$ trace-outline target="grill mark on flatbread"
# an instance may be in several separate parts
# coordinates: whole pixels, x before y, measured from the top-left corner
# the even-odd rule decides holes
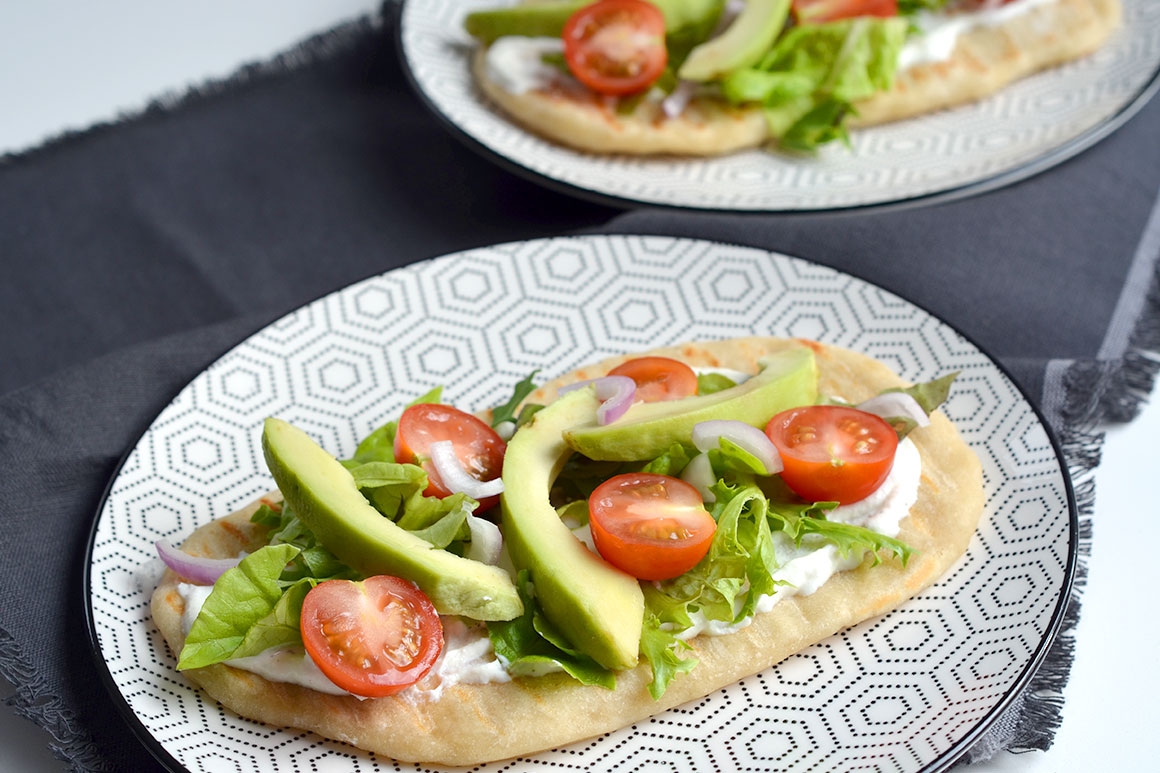
[[[1119,24],[1122,12],[1119,0],[1060,0],[1030,9],[998,26],[977,28],[960,35],[950,60],[918,65],[898,74],[893,89],[857,103],[849,125],[857,127],[886,123],[976,101],[994,93],[1014,81],[1034,73],[1086,55],[1100,47]],[[571,147],[602,154],[621,153],[637,155],[667,154],[713,156],[759,146],[769,139],[768,128],[760,107],[733,107],[717,99],[694,98],[681,116],[666,120],[658,104],[645,99],[630,115],[617,115],[590,91],[578,96],[574,90],[555,88],[512,95],[488,77],[485,64],[486,53],[481,46],[471,62],[477,85],[495,104],[526,128]]]
[[[454,685],[437,700],[410,699],[406,694],[368,700],[323,694],[295,685],[276,683],[221,664],[182,673],[230,710],[268,724],[310,730],[398,760],[465,765],[522,755],[594,737],[704,696],[762,670],[843,629],[890,610],[931,584],[964,553],[983,509],[981,469],[978,460],[942,413],[934,414],[931,425],[911,433],[924,463],[918,498],[898,537],[920,551],[904,569],[893,559],[836,574],[812,595],[786,598],[747,627],[729,636],[700,636],[690,641],[700,662],[692,672],[675,678],[661,701],[654,702],[646,691],[652,675],[647,663],[619,674],[616,691],[582,685],[561,674],[489,685]],[[601,375],[631,357],[649,354],[680,357],[693,366],[720,367],[755,372],[760,356],[799,345],[797,340],[750,338],[687,345],[610,358],[543,385],[528,398],[534,402],[549,399],[563,383]],[[903,382],[881,363],[860,354],[817,344],[820,390],[857,402]],[[192,553],[223,557],[262,546],[266,530],[249,522],[260,501],[198,529],[182,545]],[[153,619],[174,653],[185,643],[181,625],[183,602],[175,590],[178,579],[168,570],[152,599]]]

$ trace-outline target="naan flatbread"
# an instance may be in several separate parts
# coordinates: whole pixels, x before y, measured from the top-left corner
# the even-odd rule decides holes
[[[812,595],[787,598],[734,635],[697,637],[691,641],[700,662],[691,673],[674,678],[661,701],[653,701],[646,690],[652,675],[647,663],[619,674],[616,690],[584,686],[560,674],[496,684],[450,686],[436,701],[401,694],[370,700],[322,694],[304,687],[274,682],[222,664],[183,673],[231,711],[266,723],[310,730],[398,760],[469,765],[531,753],[600,735],[705,695],[766,668],[840,630],[886,612],[930,585],[964,553],[984,508],[980,462],[944,416],[936,412],[930,426],[910,433],[923,461],[919,496],[898,537],[919,551],[904,568],[892,559],[837,574]],[[808,343],[817,353],[820,392],[856,403],[903,382],[884,365],[863,355],[830,346]],[[747,338],[666,348],[647,353],[678,358],[695,367],[718,367],[756,373],[761,356],[806,342],[768,338]],[[182,546],[192,554],[224,558],[264,545],[265,530],[249,522],[259,503],[199,528]],[[152,599],[153,619],[175,654],[185,641],[181,625],[183,602],[176,589],[178,578],[168,570]],[[528,398],[534,402],[549,401],[563,384],[603,375],[629,356],[620,356],[580,370],[542,386]]]
[[[998,26],[975,28],[960,36],[951,58],[944,61],[917,65],[899,73],[892,89],[857,103],[852,127],[886,123],[978,100],[1025,76],[1089,54],[1101,46],[1121,20],[1120,0],[1056,0],[1021,13]],[[718,99],[696,98],[678,118],[667,119],[657,103],[645,100],[630,114],[618,114],[614,104],[589,90],[558,85],[546,89],[513,95],[487,76],[485,49],[479,49],[473,61],[474,78],[486,95],[520,124],[548,138],[579,149],[597,153],[658,154],[713,156],[762,145],[769,139],[768,127],[760,107],[735,108]]]

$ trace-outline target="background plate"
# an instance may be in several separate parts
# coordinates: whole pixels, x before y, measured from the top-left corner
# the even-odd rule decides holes
[[[514,170],[564,187],[568,192],[599,199],[714,210],[771,211],[838,209],[972,193],[1004,185],[1047,169],[1093,144],[1129,118],[1155,90],[1160,59],[1160,4],[1153,0],[1122,0],[1125,20],[1103,49],[1089,57],[1024,79],[980,103],[888,125],[852,131],[853,148],[826,146],[816,158],[797,158],[756,150],[706,160],[592,155],[559,146],[523,130],[508,120],[474,85],[467,62],[473,43],[462,29],[462,19],[470,9],[499,5],[501,0],[424,0],[404,3],[399,26],[402,56],[417,89],[438,115],[469,140],[512,165]]]
[[[201,694],[174,670],[175,661],[147,613],[155,539],[183,540],[195,527],[244,505],[273,486],[258,448],[262,420],[273,414],[295,423],[340,457],[352,452],[358,439],[396,415],[409,400],[440,383],[447,401],[469,409],[496,405],[534,367],[544,380],[612,354],[695,340],[761,334],[808,337],[871,354],[915,382],[956,370],[963,372],[945,409],[982,460],[987,510],[967,553],[938,584],[892,613],[838,634],[771,669],[691,704],[606,736],[535,756],[536,767],[632,772],[650,760],[666,770],[914,770],[947,765],[1023,685],[1054,635],[1070,585],[1075,547],[1074,501],[1057,450],[1036,412],[996,364],[949,326],[899,297],[838,271],[765,251],[693,240],[595,236],[522,242],[458,253],[377,276],[315,301],[253,335],[194,379],[156,419],[124,461],[110,486],[93,528],[85,590],[102,676],[143,741],[174,770],[377,770],[397,767],[309,733],[273,728],[235,716]],[[486,772],[534,767],[525,760],[483,766]]]

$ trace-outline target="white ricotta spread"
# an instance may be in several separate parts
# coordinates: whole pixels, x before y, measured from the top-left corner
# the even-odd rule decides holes
[[[951,57],[960,36],[978,28],[996,27],[1039,6],[1055,2],[1057,0],[1017,0],[1004,4],[994,0],[977,9],[955,13],[939,12],[922,12],[912,17],[912,22],[920,32],[907,40],[900,53],[898,67],[901,71],[916,65],[945,61]]]
[[[557,67],[543,63],[544,54],[563,53],[563,39],[555,37],[504,36],[495,40],[487,50],[485,66],[489,78],[506,91],[516,95],[548,87],[564,79],[564,75]]]
[[[898,447],[893,467],[886,480],[874,493],[860,501],[838,507],[826,514],[828,520],[866,528],[889,537],[898,535],[901,520],[907,516],[917,497],[921,473],[921,458],[913,442],[906,438]],[[773,594],[762,594],[755,609],[757,614],[770,611],[782,599],[797,595],[810,596],[835,573],[855,568],[861,563],[862,555],[852,555],[844,559],[839,556],[836,547],[813,535],[806,535],[800,547],[782,533],[774,533],[775,555],[781,566],[773,575],[774,580],[785,581]],[[751,616],[734,623],[706,619],[702,612],[690,614],[694,625],[676,635],[682,639],[690,639],[699,634],[720,635],[731,633],[748,626],[752,621]]]
[[[481,624],[470,627],[457,617],[442,617],[444,646],[439,658],[425,678],[401,692],[403,696],[421,700],[438,698],[444,688],[460,683],[475,684],[510,681],[510,676],[495,656],[485,625]],[[330,681],[317,666],[302,647],[271,648],[254,656],[225,660],[226,665],[257,674],[272,681],[296,684],[329,694],[352,695]],[[188,634],[212,587],[180,583],[177,589],[185,604],[182,620],[183,631]]]

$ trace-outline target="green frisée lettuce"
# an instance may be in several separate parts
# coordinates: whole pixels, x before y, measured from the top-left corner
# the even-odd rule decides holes
[[[642,657],[649,663],[652,670],[652,679],[648,686],[649,693],[654,700],[660,700],[672,679],[680,674],[690,672],[699,661],[693,656],[682,657],[680,653],[693,650],[691,645],[676,638],[672,632],[663,628],[657,617],[646,614],[642,630],[640,648]]]
[[[795,495],[777,478],[761,478],[758,486],[753,475],[743,468],[739,475],[727,470],[710,489],[717,499],[711,510],[718,527],[706,557],[691,570],[674,579],[653,583],[645,589],[646,622],[651,618],[675,634],[692,626],[692,613],[726,624],[736,624],[754,615],[761,597],[774,595],[786,581],[774,577],[781,565],[777,556],[774,533],[781,533],[799,547],[808,538],[818,545],[833,544],[842,558],[871,551],[875,565],[880,561],[879,551],[888,551],[905,564],[915,551],[903,542],[860,527],[827,520],[825,514],[838,505],[834,502],[806,502]]]
[[[783,146],[794,150],[809,151],[826,142],[847,137],[843,124],[853,109],[852,102],[891,88],[897,67],[899,54],[908,34],[909,24],[905,18],[861,17],[821,24],[793,26],[779,38],[770,52],[753,67],[728,73],[721,81],[722,94],[732,103],[762,103],[772,134]]]

